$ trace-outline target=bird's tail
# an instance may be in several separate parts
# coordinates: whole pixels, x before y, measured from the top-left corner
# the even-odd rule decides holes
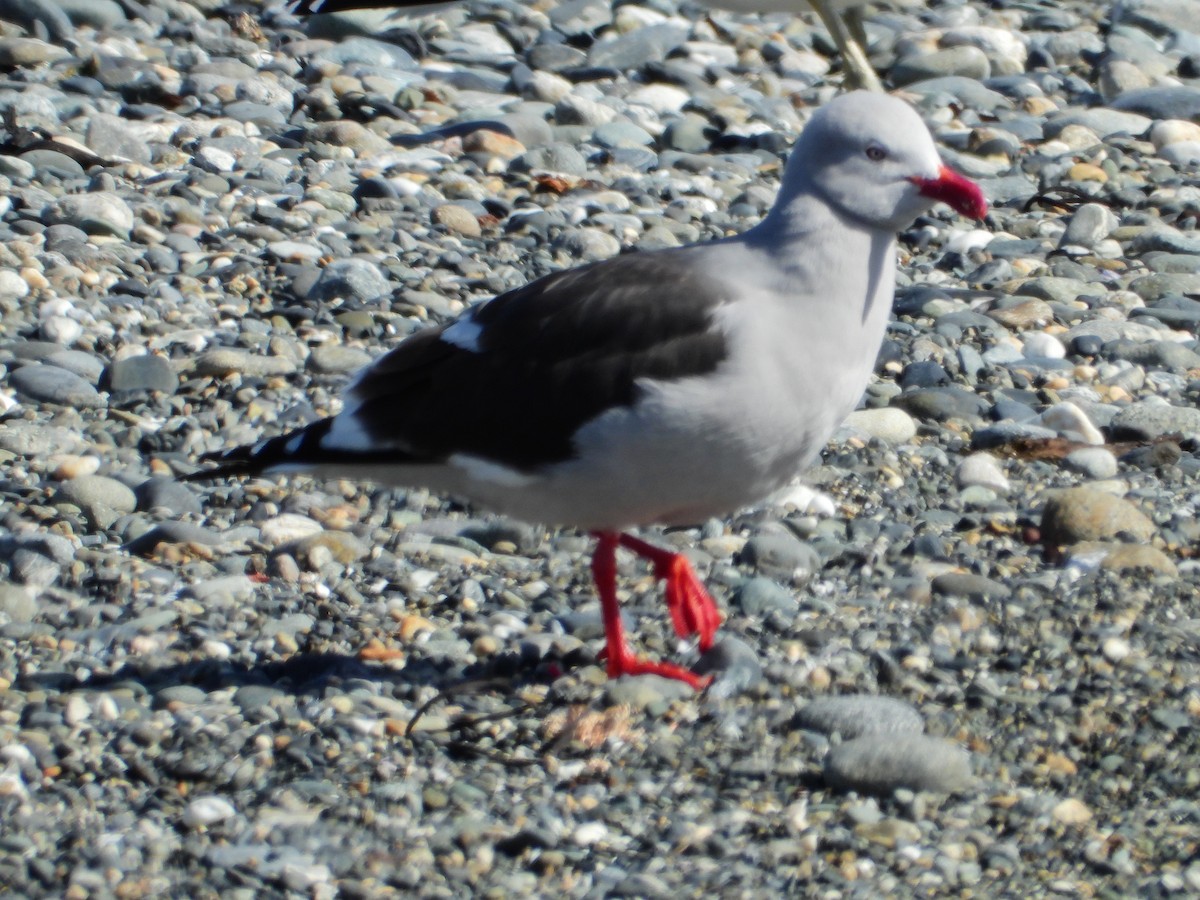
[[[199,460],[219,463],[216,467],[200,470],[180,477],[185,481],[206,481],[244,475],[253,475],[271,471],[295,471],[310,468],[320,464],[328,454],[322,451],[321,440],[329,432],[333,418],[326,418],[276,437],[222,451],[204,454]]]

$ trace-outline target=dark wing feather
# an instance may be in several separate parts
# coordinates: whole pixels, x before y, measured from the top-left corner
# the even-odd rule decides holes
[[[723,334],[713,327],[713,311],[730,297],[692,269],[686,250],[621,257],[551,275],[500,296],[474,311],[474,321],[481,326],[478,353],[442,340],[443,328],[427,330],[408,339],[366,369],[349,394],[348,411],[376,445],[396,447],[412,457],[434,462],[462,452],[525,471],[573,456],[572,438],[579,427],[609,408],[633,404],[640,379],[673,380],[711,372],[727,355]]]

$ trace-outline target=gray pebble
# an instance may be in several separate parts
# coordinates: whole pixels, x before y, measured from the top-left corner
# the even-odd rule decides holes
[[[19,393],[33,400],[69,407],[92,408],[104,405],[104,400],[94,386],[76,374],[52,365],[36,364],[23,366],[10,374],[9,382]]]
[[[1005,584],[979,575],[951,572],[935,576],[931,585],[934,595],[965,597],[974,601],[1004,600],[1012,594],[1011,589]]]
[[[799,601],[792,591],[772,579],[761,576],[757,576],[747,580],[734,595],[734,601],[745,614],[756,617],[764,617],[770,613],[776,612],[788,619],[794,617],[799,610]]]
[[[128,238],[133,227],[134,220],[132,211],[126,202],[114,193],[98,192],[65,196],[58,201],[57,214],[59,221],[77,227],[88,234],[109,235],[121,238]]]
[[[362,349],[335,344],[324,344],[310,352],[306,365],[309,370],[319,375],[343,375],[354,372],[371,362],[371,355]]]
[[[753,648],[745,642],[735,637],[726,636],[717,640],[709,650],[702,653],[699,659],[692,669],[698,675],[712,675],[715,679],[707,690],[716,697],[728,697],[743,693],[760,682],[763,676],[762,664]]]
[[[1060,240],[1060,246],[1076,246],[1091,249],[1110,234],[1118,224],[1117,216],[1106,206],[1098,203],[1087,203],[1080,206],[1072,216]]]
[[[375,264],[363,259],[352,258],[333,261],[324,268],[311,290],[311,299],[325,301],[337,299],[342,300],[368,301],[389,295],[391,290],[387,279]]]
[[[61,483],[58,493],[58,498],[79,507],[95,527],[103,529],[112,524],[120,515],[132,512],[136,509],[137,501],[134,492],[119,480],[100,475],[87,475]]]
[[[4,581],[0,581],[0,616],[4,617],[11,622],[27,622],[32,620],[38,611],[38,606],[35,592],[25,585],[19,585]]]
[[[752,566],[767,577],[786,579],[794,583],[804,583],[811,579],[820,569],[820,558],[812,546],[802,541],[789,531],[781,529],[752,536],[743,547],[740,558],[744,564]]]
[[[1174,433],[1187,434],[1200,433],[1200,408],[1171,406],[1157,397],[1132,404],[1119,411],[1110,423],[1115,438],[1152,439]]]
[[[156,477],[145,481],[135,489],[138,510],[145,511],[156,508],[166,509],[176,516],[190,513],[197,514],[202,513],[202,506],[196,492],[185,484],[172,478]]]
[[[609,704],[616,706],[626,706],[638,710],[645,710],[652,715],[661,715],[672,702],[689,699],[695,695],[691,686],[679,680],[663,678],[657,675],[625,676],[605,683],[605,695]]]
[[[170,362],[166,358],[152,354],[128,357],[114,362],[108,367],[104,382],[107,389],[114,393],[133,391],[155,391],[166,394],[173,394],[178,387],[179,379]]]
[[[833,789],[885,795],[902,788],[937,793],[950,793],[967,788],[972,778],[969,753],[956,744],[941,738],[892,732],[868,734],[835,746],[826,757],[824,765],[824,778]]]
[[[831,736],[837,734],[847,741],[868,734],[921,733],[924,729],[924,722],[917,710],[906,702],[891,697],[862,694],[831,697],[811,701],[800,708],[792,719],[791,726]]]
[[[262,355],[238,348],[221,348],[204,352],[196,360],[195,369],[196,375],[223,377],[235,374],[254,376],[284,375],[294,373],[297,368],[296,362],[282,357]]]
[[[1104,480],[1114,477],[1118,470],[1117,460],[1113,453],[1107,449],[1100,447],[1088,447],[1074,450],[1067,454],[1063,461],[1065,466],[1073,471],[1078,472],[1093,480]]]

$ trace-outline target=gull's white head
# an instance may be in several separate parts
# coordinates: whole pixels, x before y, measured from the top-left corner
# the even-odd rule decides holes
[[[793,149],[784,178],[784,190],[801,187],[819,195],[843,215],[872,227],[899,231],[937,202],[945,202],[963,215],[982,219],[988,208],[979,186],[943,165],[928,128],[911,105],[885,94],[861,91],[839,96],[814,114]]]

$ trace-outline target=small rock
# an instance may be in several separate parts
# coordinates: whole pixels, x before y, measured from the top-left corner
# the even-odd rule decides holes
[[[1126,543],[1113,546],[1105,556],[1101,563],[1101,568],[1118,572],[1139,572],[1163,575],[1173,579],[1179,575],[1176,565],[1163,551],[1150,545]]]
[[[1066,546],[1085,541],[1105,541],[1114,539],[1134,543],[1147,543],[1154,537],[1156,530],[1153,522],[1132,503],[1114,495],[1091,487],[1084,486],[1049,492],[1041,523],[1041,537],[1047,547]]]
[[[1116,636],[1111,636],[1104,641],[1101,647],[1102,653],[1107,660],[1114,665],[1119,663],[1129,657],[1132,651],[1130,644],[1126,639]]]
[[[899,846],[917,844],[921,839],[921,829],[915,823],[895,818],[884,818],[877,822],[862,823],[856,826],[854,830],[857,836],[875,844],[891,849]]]
[[[91,235],[109,235],[128,240],[134,224],[133,212],[125,201],[115,193],[98,191],[90,193],[68,195],[59,199],[57,206],[57,221],[72,225]]]
[[[0,40],[0,68],[8,69],[21,68],[30,68],[69,57],[70,53],[66,50],[53,44],[32,38],[14,37],[6,37]]]
[[[672,702],[693,697],[695,693],[691,686],[681,680],[664,678],[658,675],[649,674],[636,676],[625,676],[605,683],[605,693],[607,701],[612,706],[626,706],[638,710],[646,710],[652,714],[665,710]]]
[[[1069,439],[1095,445],[1101,445],[1105,443],[1104,437],[1081,409],[1069,401],[1064,401],[1051,406],[1039,416],[1037,423],[1043,427],[1051,429],[1060,435]]]
[[[709,688],[709,694],[719,697],[728,697],[743,693],[760,682],[763,675],[762,665],[756,653],[750,645],[734,637],[725,637],[716,641],[710,649],[702,653],[693,670],[698,675],[712,675],[715,679]]]
[[[820,559],[815,550],[788,531],[780,530],[755,535],[749,539],[743,547],[740,557],[741,562],[753,566],[763,575],[787,579],[795,583],[805,583],[820,569]]]
[[[1117,460],[1113,453],[1104,447],[1089,447],[1071,451],[1063,460],[1064,464],[1067,468],[1080,473],[1094,480],[1105,480],[1114,477],[1118,470]]]
[[[59,488],[58,498],[79,507],[95,527],[105,529],[122,514],[133,512],[136,508],[137,502],[134,492],[122,482],[101,475],[87,475],[62,483]]]
[[[924,722],[919,712],[911,705],[901,700],[889,697],[863,694],[823,698],[811,701],[800,708],[791,720],[791,727],[814,731],[828,735],[838,734],[847,741],[869,734],[920,734],[924,729]]]
[[[327,375],[343,375],[354,372],[370,363],[372,357],[363,349],[335,344],[325,344],[311,351],[306,363],[308,369],[316,374]]]
[[[1000,493],[1008,492],[1010,486],[1009,482],[996,458],[989,453],[973,453],[962,460],[956,470],[956,481],[960,488],[975,486],[985,487]]]
[[[1052,335],[1042,332],[1033,332],[1024,336],[1022,347],[1023,356],[1027,359],[1045,358],[1050,359],[1061,359],[1065,357],[1066,350],[1061,341]]]
[[[97,456],[68,454],[51,459],[51,477],[56,480],[63,481],[94,474],[100,469],[101,461]]]
[[[390,282],[377,265],[365,259],[354,257],[334,260],[324,268],[310,289],[311,299],[321,301],[350,300],[366,302],[389,296],[391,292]]]
[[[893,407],[857,410],[847,417],[845,424],[854,429],[892,444],[902,444],[912,439],[917,433],[917,424],[908,413],[901,409]]]
[[[304,537],[279,547],[279,551],[288,553],[297,559],[314,561],[320,557],[318,551],[327,551],[335,561],[344,566],[348,566],[368,556],[369,548],[353,535],[347,532],[329,531],[322,532]]]
[[[179,378],[167,358],[152,354],[146,354],[124,358],[113,362],[107,370],[103,383],[106,388],[114,393],[128,391],[155,391],[166,394],[173,394],[179,386]]]
[[[949,793],[965,788],[972,779],[969,753],[956,744],[944,739],[909,733],[873,733],[843,743],[833,748],[826,757],[824,767],[825,781],[835,789],[887,795],[900,788],[941,793]]]
[[[104,400],[94,386],[76,374],[55,366],[43,364],[33,364],[19,367],[9,375],[9,382],[17,392],[33,400],[70,407],[91,408],[103,406]]]
[[[1200,410],[1195,407],[1178,407],[1170,405],[1160,398],[1150,398],[1130,405],[1119,411],[1110,424],[1114,439],[1132,439],[1150,440],[1166,435],[1200,433]]]
[[[182,816],[183,824],[190,828],[199,828],[209,826],[231,818],[236,815],[236,810],[229,801],[219,796],[211,795],[198,797],[191,800],[184,809]]]
[[[1052,323],[1054,319],[1053,310],[1046,301],[1036,298],[1028,298],[1009,306],[988,311],[988,316],[1003,325],[1020,331],[1037,329]]]
[[[734,601],[745,614],[755,617],[763,617],[772,612],[777,612],[788,619],[793,618],[799,610],[799,601],[792,591],[772,579],[761,576],[755,576],[744,583],[734,596]]]
[[[190,513],[198,514],[202,512],[203,507],[196,493],[185,484],[173,478],[163,477],[155,477],[145,481],[135,489],[138,509],[144,511],[157,508],[169,510],[173,515],[182,515]]]
[[[198,376],[224,377],[235,374],[254,376],[267,376],[293,374],[297,367],[294,361],[282,357],[262,355],[238,348],[221,348],[204,352],[196,361],[195,371]]]
[[[1086,804],[1076,798],[1068,798],[1057,804],[1051,812],[1052,818],[1059,823],[1067,825],[1082,825],[1091,820],[1093,814]]]
[[[18,622],[27,622],[32,620],[38,611],[38,606],[35,591],[24,585],[20,585],[5,581],[0,581],[0,616],[6,617],[7,621]]]
[[[1088,249],[1092,249],[1101,241],[1108,237],[1120,222],[1117,217],[1107,206],[1096,203],[1087,203],[1080,206],[1072,216],[1060,240],[1060,247],[1076,246]]]
[[[310,517],[294,513],[283,513],[260,523],[260,539],[267,547],[276,548],[291,542],[296,542],[304,538],[320,533],[324,530],[322,525]]]
[[[1007,585],[982,576],[969,573],[949,572],[937,576],[932,580],[931,587],[933,594],[941,596],[958,596],[977,601],[1006,600],[1011,594],[1011,590]]]
[[[479,238],[483,233],[478,219],[471,211],[460,205],[451,203],[446,203],[434,208],[431,213],[431,219],[435,225],[440,225],[451,233],[470,238]]]

